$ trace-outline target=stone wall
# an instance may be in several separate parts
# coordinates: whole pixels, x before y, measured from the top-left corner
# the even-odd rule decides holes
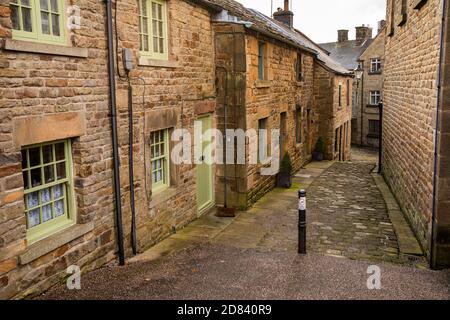
[[[346,161],[350,159],[351,149],[351,128],[352,106],[352,77],[340,76],[333,73],[319,64],[315,64],[314,95],[315,105],[320,115],[319,122],[319,136],[323,139],[325,146],[325,159]],[[339,106],[339,85],[342,86],[341,106]],[[350,89],[347,96],[347,87]],[[336,137],[336,130],[339,131]]]
[[[289,154],[295,171],[299,170],[303,165],[311,160],[311,145],[313,141],[313,134],[318,112],[313,106],[314,59],[312,55],[302,51],[302,64],[303,78],[301,82],[296,79],[295,66],[298,50],[284,44],[250,33],[246,38],[246,59],[247,63],[246,86],[246,113],[247,129],[258,130],[258,120],[267,118],[267,129],[280,129],[281,114],[285,112],[285,130],[281,152]],[[248,193],[246,206],[250,206],[276,185],[276,177],[261,175],[262,165],[247,165],[246,179]],[[258,41],[266,42],[266,56],[265,67],[266,77],[263,81],[258,79]],[[302,142],[297,144],[295,133],[296,128],[295,117],[297,108],[301,109]],[[308,112],[310,124],[308,124]]]
[[[434,160],[434,138],[436,122],[437,88],[437,80],[439,57],[440,38],[441,0],[429,0],[418,10],[412,6],[418,1],[408,1],[407,20],[400,26],[393,22],[398,13],[392,14],[392,0],[387,2],[388,34],[386,41],[386,54],[384,91],[383,148],[383,173],[415,231],[424,249],[428,252],[431,232]]]
[[[116,251],[112,173],[112,155],[108,84],[104,4],[100,1],[80,0],[75,3],[80,7],[82,20],[81,29],[71,32],[69,46],[55,47],[12,41],[9,2],[0,1],[0,109],[0,298],[18,298],[38,293],[66,277],[66,266],[79,265],[84,272],[115,261]],[[174,228],[180,228],[197,217],[195,165],[172,166],[171,187],[165,194],[152,195],[149,172],[144,171],[144,159],[149,160],[148,138],[152,130],[162,129],[161,125],[172,128],[186,128],[192,132],[193,121],[201,113],[215,111],[215,85],[213,34],[208,11],[184,1],[169,1],[169,61],[164,63],[138,59],[138,10],[136,1],[118,2],[117,14],[119,35],[119,48],[127,47],[133,50],[135,70],[131,74],[134,96],[134,157],[138,234],[138,249],[142,251],[171,233]],[[73,151],[74,185],[77,207],[76,212],[77,224],[69,229],[33,244],[27,244],[21,171],[21,147],[32,142],[52,141],[58,138],[71,138]],[[130,257],[130,212],[128,168],[128,134],[127,83],[117,78],[118,114],[123,216],[126,255]],[[35,128],[43,124],[49,125],[38,132],[24,132],[24,124]],[[50,123],[63,129],[55,131]]]

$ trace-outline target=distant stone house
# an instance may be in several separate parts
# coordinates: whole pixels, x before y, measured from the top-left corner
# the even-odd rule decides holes
[[[358,61],[363,70],[362,78],[359,85],[358,100],[355,104],[353,115],[356,120],[353,124],[356,124],[353,129],[353,143],[360,145],[379,148],[379,137],[380,123],[379,104],[382,100],[383,70],[385,63],[385,37],[386,33],[385,22],[381,20],[377,36],[373,39],[371,43],[361,54]]]
[[[214,157],[215,150],[208,147],[214,136],[193,144],[183,156],[192,162],[175,162],[171,156],[177,142],[171,136],[180,129],[193,135],[199,122],[206,137],[209,129],[224,129],[225,109],[227,104],[227,128],[281,129],[282,153],[290,153],[296,170],[309,160],[318,136],[325,138],[328,158],[348,159],[349,146],[344,137],[350,130],[345,86],[351,77],[344,69],[327,57],[305,36],[233,1],[179,0],[128,0],[115,3],[109,13],[110,1],[32,1],[0,2],[0,177],[0,298],[20,298],[40,293],[67,276],[66,269],[72,265],[79,266],[83,272],[129,257],[148,248],[224,201],[223,183],[226,170],[229,204],[239,208],[248,207],[275,184],[275,176],[260,176],[261,165],[221,165],[209,164],[203,159]],[[117,44],[115,50],[108,50],[107,17],[113,17],[113,41]],[[272,151],[261,136],[256,136],[258,148]],[[108,70],[114,71],[115,94],[111,93]],[[220,21],[227,11],[242,21]],[[115,149],[112,119],[117,121],[117,158]],[[318,71],[327,80],[319,87],[316,82]],[[198,146],[201,150],[201,159],[194,159]],[[114,101],[117,115],[112,114]],[[111,54],[116,61],[107,59]],[[114,174],[115,163],[119,170]]]
[[[430,259],[430,263],[433,268],[450,267],[450,110],[448,97],[450,97],[449,66],[450,49],[449,44],[449,26],[450,10],[448,1],[438,0],[420,0],[400,1],[388,0],[387,5],[387,25],[385,75],[384,86],[383,148],[382,169],[385,177],[415,231],[417,236]]]
[[[384,61],[384,50],[385,20],[379,22],[377,37],[372,38],[372,28],[364,25],[356,27],[356,40],[348,40],[348,30],[338,30],[338,42],[320,44],[321,47],[328,51],[331,57],[352,71],[359,67],[364,71],[361,79],[355,78],[353,84],[353,97],[352,132],[352,143],[354,144],[372,147],[378,147],[379,143],[379,116],[378,103],[382,97],[382,81]]]
[[[327,159],[348,160],[350,155],[351,88],[352,74],[325,54],[323,50],[303,34],[293,28],[293,14],[287,5],[274,14],[275,20],[230,0],[213,1],[225,10],[217,14],[213,19],[216,38],[216,64],[222,72],[228,74],[228,88],[224,80],[218,88],[219,101],[217,108],[219,128],[223,128],[224,101],[222,100],[224,92],[228,91],[228,106],[227,129],[238,129],[242,128],[258,130],[263,128],[280,130],[280,155],[289,154],[295,171],[310,161],[318,138],[322,137],[325,143],[325,155]],[[256,164],[248,164],[227,166],[227,203],[239,208],[248,208],[275,185],[276,177],[262,174],[265,165],[260,162]],[[224,174],[223,166],[218,166],[218,179],[216,185],[218,203],[223,203]],[[261,150],[261,137],[258,137],[258,150]],[[265,137],[263,141],[269,142],[270,137]],[[265,147],[269,153],[270,146]]]

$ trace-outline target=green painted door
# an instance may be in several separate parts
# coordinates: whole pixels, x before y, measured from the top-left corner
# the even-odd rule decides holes
[[[209,208],[213,204],[212,165],[212,152],[211,147],[212,149],[211,124],[211,116],[209,115],[198,119],[202,124],[202,130],[203,138],[201,142],[202,148],[202,155],[199,164],[197,164],[197,195],[198,211],[200,215],[204,210]]]

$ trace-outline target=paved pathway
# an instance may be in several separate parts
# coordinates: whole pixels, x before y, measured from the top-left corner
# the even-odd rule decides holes
[[[295,176],[293,189],[277,189],[265,196],[249,211],[239,213],[236,218],[218,218],[212,213],[204,216],[146,252],[132,259],[130,264],[124,268],[114,267],[102,269],[83,277],[83,291],[69,292],[63,287],[56,288],[41,298],[108,298],[119,299],[136,298],[149,299],[178,298],[185,299],[208,298],[223,299],[228,298],[267,299],[312,299],[333,298],[340,299],[403,298],[407,299],[422,298],[450,298],[448,289],[449,273],[423,270],[426,266],[424,258],[406,256],[400,251],[396,231],[397,226],[392,224],[385,202],[371,174],[376,162],[376,153],[357,149],[353,162],[339,163],[328,162],[310,163]],[[302,257],[297,256],[297,192],[298,188],[308,188],[308,256]],[[369,291],[366,286],[367,268],[371,263],[381,266],[384,282],[382,291]],[[408,228],[404,221],[400,229]]]

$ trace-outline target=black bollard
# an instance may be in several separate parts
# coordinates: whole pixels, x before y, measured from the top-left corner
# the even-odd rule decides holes
[[[298,207],[299,212],[298,233],[298,253],[301,254],[305,255],[307,253],[306,246],[306,191],[301,189],[298,193],[299,201],[299,209]]]

